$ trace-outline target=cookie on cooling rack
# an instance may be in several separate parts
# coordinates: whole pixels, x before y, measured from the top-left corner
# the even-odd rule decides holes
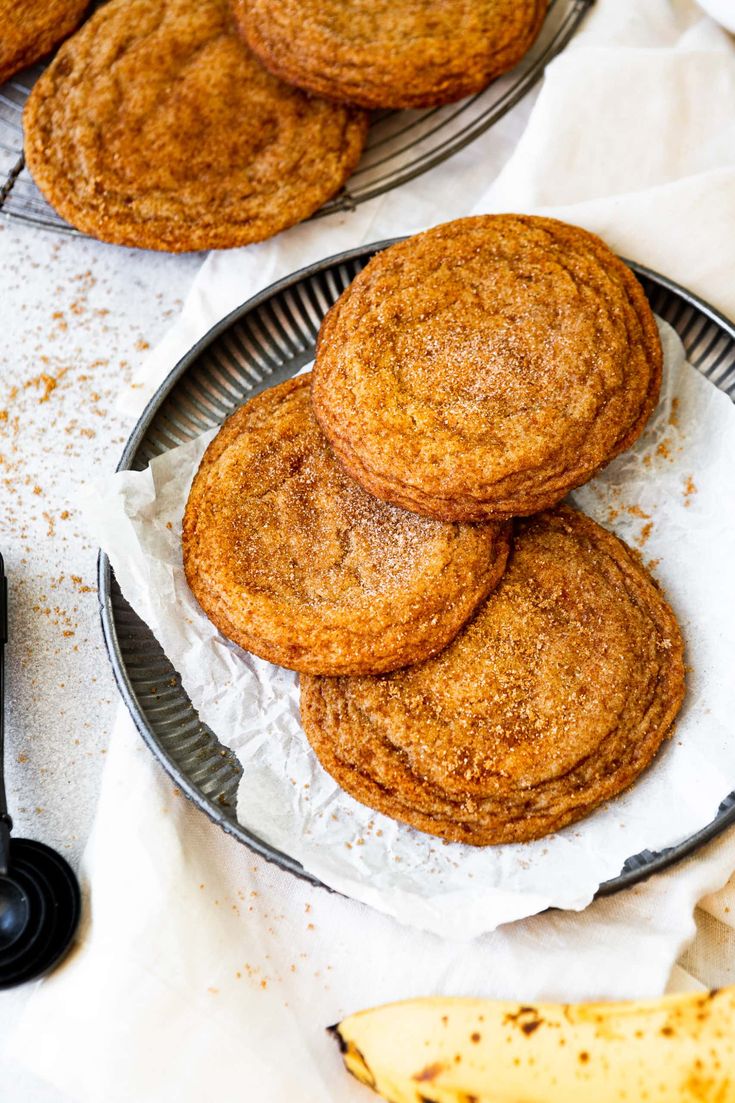
[[[264,239],[310,215],[340,188],[359,159],[368,127],[364,112],[313,98],[281,82],[262,67],[235,30],[226,0],[110,0],[65,44],[34,87],[24,112],[26,161],[36,183],[49,203],[74,226],[103,240],[126,245],[173,251],[231,247]]]
[[[359,802],[428,833],[472,845],[520,842],[539,838],[581,818],[631,784],[652,759],[673,725],[684,695],[683,643],[675,616],[652,578],[622,541],[567,506],[518,522],[507,570],[496,589],[446,650],[428,662],[381,677],[301,678],[301,715],[306,734],[323,767]]]
[[[249,401],[227,421],[206,451],[192,486],[183,524],[184,565],[189,585],[207,616],[226,636],[254,654],[294,670],[331,674],[391,671],[436,653],[449,642],[502,575],[509,548],[508,526],[443,523],[419,517],[370,497],[341,470],[312,416],[307,375],[274,387]]]
[[[347,471],[371,493],[421,514],[447,520],[498,519],[531,514],[554,504],[638,438],[658,398],[663,358],[656,324],[642,288],[628,267],[597,237],[580,228],[545,218],[510,215],[464,218],[427,231],[376,254],[322,321],[313,376],[313,401],[318,421]]]
[[[286,81],[313,93],[369,108],[420,108],[452,102],[482,90],[496,77],[514,66],[531,47],[542,25],[548,0],[350,0],[232,0],[235,17],[247,42],[271,71]]]
[[[46,55],[78,26],[89,4],[88,0],[0,0],[0,85],[13,75]]]

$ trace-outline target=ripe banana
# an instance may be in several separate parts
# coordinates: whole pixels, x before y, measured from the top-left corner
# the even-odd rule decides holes
[[[339,1041],[347,1070],[392,1103],[626,1103],[735,1103],[735,986],[717,991],[671,996],[643,1002],[526,1005],[477,999],[427,998],[404,1001],[356,1013],[330,1029]]]

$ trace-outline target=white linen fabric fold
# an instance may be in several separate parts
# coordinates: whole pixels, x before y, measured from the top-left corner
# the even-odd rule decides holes
[[[688,973],[672,967],[696,931],[695,904],[721,887],[735,867],[735,834],[730,833],[673,870],[617,896],[597,901],[581,914],[550,912],[497,930],[470,943],[454,943],[405,928],[363,905],[310,887],[257,858],[216,828],[180,796],[137,737],[128,718],[121,716],[113,734],[95,828],[85,856],[86,918],[80,946],[66,965],[37,989],[6,1048],[5,1059],[20,1060],[76,1100],[186,1103],[226,1093],[270,1103],[358,1103],[371,1095],[347,1078],[323,1027],[351,1010],[390,999],[433,993],[568,999],[654,995],[672,981],[678,986],[731,979],[735,883],[701,902],[698,937],[681,961]],[[128,410],[139,406],[184,351],[219,318],[272,281],[328,254],[472,212],[513,209],[551,214],[596,230],[618,251],[677,280],[735,316],[735,45],[688,0],[598,0],[583,30],[563,56],[551,64],[525,133],[498,180],[494,179],[529,116],[530,99],[452,162],[347,216],[304,225],[254,248],[211,255],[201,270],[181,318],[147,364],[145,375],[124,399]],[[723,777],[723,792],[735,782]]]

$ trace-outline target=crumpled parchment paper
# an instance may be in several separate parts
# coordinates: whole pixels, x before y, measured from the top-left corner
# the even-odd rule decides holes
[[[238,820],[269,843],[293,856],[325,883],[404,922],[448,937],[469,938],[550,906],[579,910],[588,905],[600,883],[618,874],[627,856],[675,844],[712,820],[723,797],[735,786],[735,410],[729,398],[686,363],[680,340],[666,323],[660,322],[665,354],[664,384],[658,408],[639,442],[571,496],[574,504],[640,550],[677,613],[685,636],[689,669],[687,697],[672,739],[663,746],[651,768],[627,791],[583,821],[537,842],[479,849],[441,842],[357,804],[321,769],[300,727],[297,675],[247,654],[221,636],[202,613],[186,584],[181,559],[180,526],[191,480],[213,431],[159,457],[144,472],[125,472],[98,478],[79,497],[89,528],[109,557],[124,595],[158,638],[201,717],[244,765],[238,801]]]

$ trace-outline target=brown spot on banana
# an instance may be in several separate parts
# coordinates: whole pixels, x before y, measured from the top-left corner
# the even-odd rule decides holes
[[[417,1082],[430,1082],[436,1079],[444,1070],[445,1066],[439,1062],[435,1062],[412,1076],[412,1079]]]

